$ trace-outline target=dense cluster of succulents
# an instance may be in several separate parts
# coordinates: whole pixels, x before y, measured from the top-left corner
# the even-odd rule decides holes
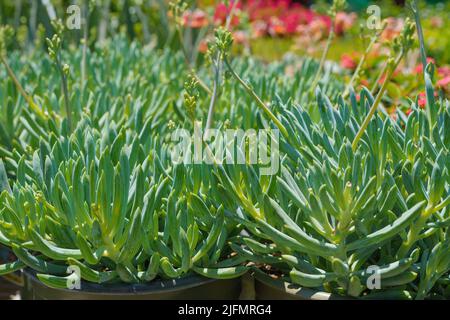
[[[59,137],[51,135],[49,141],[41,140],[39,150],[34,152],[32,160],[20,159],[13,189],[9,188],[2,162],[2,187],[7,191],[2,193],[2,204],[0,241],[11,248],[21,263],[14,264],[14,268],[27,266],[37,271],[39,279],[50,286],[66,286],[67,265],[80,266],[82,279],[100,284],[118,279],[127,283],[150,281],[157,276],[175,278],[192,271],[218,278],[237,276],[244,271],[243,267],[233,268],[233,263],[226,268],[220,266],[230,263],[222,260],[227,244],[223,235],[227,228],[232,235],[233,228],[224,218],[223,208],[211,212],[207,207],[200,207],[186,193],[187,187],[195,183],[182,166],[170,167],[164,164],[168,160],[158,143],[150,135],[150,124],[145,125],[140,132],[117,128],[114,123],[104,126],[101,131],[93,129],[88,118],[81,120],[72,135]],[[33,255],[29,252],[40,252],[45,258]]]
[[[416,296],[425,297],[437,281],[448,282],[449,255],[450,245],[448,233],[450,195],[448,190],[450,165],[448,144],[450,137],[445,127],[450,119],[449,105],[441,106],[436,126],[431,131],[424,111],[417,108],[409,118],[405,132],[399,123],[376,116],[370,124],[359,147],[353,152],[351,144],[363,119],[367,105],[373,99],[368,92],[359,105],[353,95],[350,106],[341,101],[338,109],[334,109],[327,98],[318,90],[317,95],[321,119],[316,123],[301,106],[283,105],[281,109],[283,124],[289,131],[288,138],[282,142],[282,148],[286,153],[279,176],[271,180],[259,179],[254,168],[242,168],[242,179],[225,168],[220,168],[221,181],[237,204],[228,210],[237,213],[236,220],[246,226],[252,237],[242,237],[238,251],[256,264],[264,263],[277,266],[290,281],[306,287],[320,288],[352,296],[359,296],[367,289],[368,267],[375,265],[380,267],[382,293],[386,296]],[[251,184],[252,189],[244,189]]]
[[[173,78],[173,69],[184,74],[183,56],[164,51],[156,56],[135,44],[129,46],[125,39],[117,37],[114,47],[100,47],[90,53],[90,70],[96,75],[85,84],[75,81],[80,72],[76,69],[65,79],[70,98],[74,129],[70,130],[63,96],[58,99],[62,78],[55,75],[51,65],[57,53],[21,74],[17,72],[20,59],[12,54],[4,61],[13,74],[2,79],[2,97],[7,103],[0,124],[2,130],[1,161],[1,209],[0,242],[13,250],[19,260],[1,267],[2,274],[27,267],[36,271],[41,281],[52,287],[66,287],[68,265],[81,267],[83,280],[99,283],[122,281],[131,283],[149,281],[156,276],[174,278],[194,272],[213,278],[235,277],[247,271],[242,259],[234,257],[227,241],[240,231],[233,222],[224,218],[224,209],[206,206],[209,200],[201,191],[213,188],[213,178],[207,167],[199,174],[196,168],[174,167],[170,161],[166,136],[171,130],[170,120],[189,125],[194,118],[205,116],[207,110],[194,107],[197,100],[204,105],[209,98],[198,89],[198,84],[192,75],[183,85],[183,79]],[[219,100],[217,113],[221,119],[231,119],[228,124],[236,127],[244,118],[249,127],[257,126],[259,121],[249,100],[238,98],[240,86],[226,83],[235,93],[235,110],[230,114],[226,107],[230,101]],[[266,67],[256,60],[248,59],[236,67],[239,72],[250,76],[254,83],[259,77],[248,72],[256,64],[267,71],[267,79],[293,63],[286,61]],[[293,78],[260,83],[256,88],[261,94],[271,95],[282,86],[286,94],[305,76],[301,74]],[[82,55],[78,50],[69,55],[58,51],[70,65],[79,62]],[[38,84],[33,88],[21,86],[25,81]],[[311,61],[306,61],[312,66],[304,71],[311,72],[317,66]],[[330,93],[338,93],[338,88],[330,86]],[[177,94],[184,85],[185,96]],[[17,82],[23,92],[13,85]]]

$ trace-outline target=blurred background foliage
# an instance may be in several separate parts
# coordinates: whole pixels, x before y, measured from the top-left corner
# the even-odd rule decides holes
[[[0,23],[12,26],[15,32],[15,40],[9,43],[10,48],[23,52],[46,47],[45,38],[53,35],[51,20],[57,18],[65,20],[72,15],[66,11],[72,5],[77,5],[80,10],[82,21],[81,30],[66,30],[64,37],[65,47],[80,48],[84,37],[91,48],[113,40],[115,35],[120,34],[154,49],[183,49],[187,61],[193,68],[202,62],[216,26],[225,24],[224,18],[232,8],[233,0],[222,1],[212,0],[185,0],[188,9],[178,24],[174,21],[168,0],[1,0],[0,5]],[[267,62],[280,59],[288,53],[320,59],[332,22],[328,14],[331,0],[241,0],[236,3],[236,13],[230,26],[234,37],[234,52],[250,54]],[[373,32],[366,27],[370,15],[367,11],[369,4],[379,5],[381,18],[389,22],[385,31],[381,34],[379,43],[367,60],[367,73],[375,73],[386,51],[383,47],[399,34],[404,20],[409,13],[402,0],[369,1],[365,0],[347,0],[347,10],[339,13],[334,26],[336,34],[327,58],[350,72],[354,69]],[[450,1],[419,1],[421,11],[428,55],[438,65],[439,86],[450,92],[450,6]],[[417,51],[401,66],[409,77],[397,77],[398,84],[407,83],[407,90],[421,86],[414,73],[418,56]],[[366,74],[361,80],[369,79],[371,74]],[[183,33],[180,38],[177,30]]]
[[[74,4],[83,9],[88,8],[89,16],[89,39],[91,47],[95,42],[101,42],[118,33],[126,33],[131,40],[136,38],[146,43],[151,43],[160,48],[168,45],[178,49],[178,46],[170,20],[171,19],[167,0],[1,0],[0,5],[0,24],[8,24],[14,27],[16,34],[16,41],[12,42],[13,47],[22,49],[29,48],[36,44],[44,43],[44,38],[50,36],[53,32],[50,21],[53,17],[63,18],[69,16],[66,11],[69,6]],[[443,0],[429,0],[420,2],[424,16],[425,37],[428,42],[430,54],[433,58],[446,63],[450,62],[450,2]],[[377,4],[381,9],[382,18],[393,17],[403,17],[405,13],[402,0],[385,0],[379,1],[357,0],[348,0],[348,11],[355,11],[358,15],[358,19],[351,28],[336,41],[330,58],[337,60],[353,46],[358,51],[362,45],[359,36],[361,32],[360,26],[364,24],[368,16],[366,9],[370,4]],[[297,35],[277,33],[263,37],[251,37],[250,43],[253,53],[267,60],[278,59],[289,50],[301,54],[307,52],[295,45]],[[321,0],[317,1],[305,0],[240,0],[241,3],[265,3],[264,12],[281,19],[280,11],[276,9],[283,5],[287,6],[286,11],[290,11],[293,5],[300,5],[319,14],[326,14],[331,0]],[[221,1],[209,0],[189,0],[191,9],[200,8],[206,13],[209,20],[215,19]],[[76,45],[83,36],[83,30],[74,30],[67,34],[67,40],[72,40]],[[246,22],[244,18],[240,22],[243,26]],[[436,17],[441,17],[440,21],[436,23]],[[312,53],[313,57],[320,53]],[[247,12],[248,16],[253,13]]]
[[[82,16],[81,30],[65,30],[64,45],[73,52],[81,49],[84,38],[92,50],[107,42],[114,41],[116,34],[125,37],[153,50],[182,50],[190,67],[196,68],[202,64],[215,27],[225,24],[225,18],[233,6],[233,0],[184,0],[188,7],[178,22],[172,15],[169,0],[1,0],[0,5],[0,24],[8,24],[14,28],[14,40],[9,43],[9,49],[15,49],[17,55],[46,48],[45,39],[54,33],[51,21],[56,18],[66,21],[72,14],[66,10],[72,5],[77,5]],[[321,59],[332,23],[336,34],[326,59],[341,67],[343,78],[350,77],[375,31],[366,26],[371,13],[367,11],[369,5],[376,4],[380,9],[381,18],[389,23],[387,28],[379,35],[379,39],[366,60],[364,71],[359,78],[363,86],[376,78],[389,51],[389,43],[400,33],[405,19],[410,13],[403,0],[368,1],[364,0],[347,0],[347,9],[339,13],[333,23],[328,13],[331,0],[239,0],[236,4],[236,12],[230,24],[234,39],[234,52],[259,58],[264,62],[279,60],[288,54]],[[450,95],[450,1],[422,0],[420,4],[428,57],[437,64],[437,85]],[[416,48],[399,67],[393,80],[396,85],[392,92],[424,94],[416,91],[422,87],[421,78],[416,76],[419,71],[417,43]]]

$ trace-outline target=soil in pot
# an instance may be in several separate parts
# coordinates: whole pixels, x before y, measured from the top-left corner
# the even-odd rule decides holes
[[[275,278],[261,271],[257,271],[254,273],[255,281],[255,296],[256,300],[342,300],[346,298],[330,293],[301,287],[295,284],[284,281],[279,278]]]

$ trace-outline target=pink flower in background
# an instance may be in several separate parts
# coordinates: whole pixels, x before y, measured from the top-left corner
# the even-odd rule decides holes
[[[367,87],[369,86],[369,81],[366,79],[364,78],[360,80],[361,85]]]
[[[329,31],[331,24],[326,19],[318,18],[312,21],[308,26],[309,27],[308,31],[312,37],[312,38],[316,40],[316,41],[321,39],[327,35]]]
[[[300,22],[302,17],[301,16],[300,14],[296,13],[288,13],[288,14],[281,18],[286,30],[286,33],[291,34],[295,33],[296,31],[296,29]]]
[[[288,9],[291,5],[291,1],[289,0],[273,1],[275,0],[249,0],[247,3],[247,9],[251,21],[261,20],[268,21],[271,17],[275,16],[279,16]]]
[[[208,48],[208,41],[206,39],[202,39],[204,40],[201,40],[198,47],[198,51],[203,54],[207,52]]]
[[[341,57],[340,63],[341,67],[345,68],[346,69],[353,70],[356,68],[357,64],[357,62],[353,55],[347,54],[343,54]]]
[[[390,41],[399,35],[401,31],[403,28],[404,23],[403,19],[390,17],[386,19],[387,25],[381,35],[381,39],[385,41]]]
[[[258,38],[267,35],[268,26],[266,22],[259,20],[261,21],[257,21],[252,24],[252,37],[254,38]]]
[[[356,14],[352,12],[352,13],[349,14],[345,12],[338,12],[336,16],[335,28],[336,34],[340,35],[352,27],[355,22],[357,18]]]
[[[192,28],[201,28],[207,26],[209,23],[208,18],[205,12],[199,9],[197,9],[192,12],[193,11],[186,11],[183,16],[183,25]]]
[[[425,92],[420,92],[418,98],[418,104],[420,108],[425,108],[426,104],[427,100],[426,102],[426,96]]]
[[[332,29],[331,28],[332,21],[330,17],[328,16],[316,16],[316,21],[317,19],[323,22],[327,29],[328,30]]]
[[[248,37],[246,33],[246,32],[238,30],[238,31],[233,32],[233,38],[235,43],[240,44],[247,44],[248,42]]]
[[[228,6],[223,3],[220,3],[216,6],[214,15],[213,19],[216,24],[220,25],[224,25],[226,22],[228,16],[231,12],[233,5],[234,1],[230,1]],[[239,23],[238,11],[242,10],[242,2],[238,2],[235,6],[234,13],[230,23],[231,26],[237,26]]]
[[[328,32],[331,24],[330,18],[326,16],[322,16],[303,6],[290,0],[250,0],[246,2],[245,9],[248,14],[252,27],[252,33],[254,37],[263,36],[269,34],[273,36],[288,36],[290,35],[312,33],[314,37],[321,37]],[[341,29],[345,29],[349,24],[351,19],[348,16],[342,16],[341,22]],[[312,23],[311,30],[308,28]]]
[[[284,24],[281,20],[276,17],[272,17],[272,18],[270,21],[268,30],[269,34],[273,35],[274,36],[285,35],[286,33],[286,28]]]
[[[441,88],[445,90],[449,90],[450,88],[450,76],[447,76],[437,81],[436,85]]]
[[[431,18],[430,21],[431,26],[435,28],[441,28],[443,26],[444,22],[442,18],[442,17],[435,16]]]
[[[424,92],[420,92],[418,96],[418,104],[420,108],[425,108],[427,103],[426,97],[426,93]],[[434,92],[434,97],[437,97],[438,95],[437,91]]]

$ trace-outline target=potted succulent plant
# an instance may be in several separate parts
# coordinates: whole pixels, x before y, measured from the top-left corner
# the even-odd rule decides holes
[[[264,64],[248,57],[232,62],[230,55],[233,39],[229,27],[237,10],[238,0],[230,4],[224,27],[218,29],[205,57],[214,73],[205,83],[207,68],[196,68],[196,55],[183,47],[183,34],[193,36],[185,23],[188,5],[178,0],[170,6],[182,49],[179,55],[167,50],[156,53],[116,35],[109,45],[88,48],[89,32],[85,32],[83,51],[64,50],[64,23],[53,21],[54,36],[46,41],[49,57],[15,75],[14,70],[26,60],[42,54],[39,50],[19,59],[14,52],[7,60],[5,43],[11,38],[13,29],[0,27],[0,61],[3,65],[0,95],[2,111],[0,124],[0,244],[12,251],[18,260],[0,262],[0,276],[23,270],[25,299],[235,299],[241,292],[239,277],[252,268],[257,299],[400,299],[449,298],[450,283],[450,132],[450,105],[444,98],[434,99],[433,64],[427,65],[417,10],[416,14],[425,84],[426,108],[421,110],[417,101],[406,100],[413,110],[408,117],[400,111],[392,118],[380,110],[394,72],[413,44],[413,24],[406,19],[404,31],[392,42],[392,53],[371,92],[365,88],[357,96],[352,90],[369,50],[364,53],[347,87],[335,78],[325,62],[334,36],[333,22],[320,63],[305,59],[299,71],[297,61],[269,64],[267,76],[260,76]],[[240,164],[176,164],[168,158],[173,146],[164,136],[178,125],[188,129],[200,118],[207,129],[213,127],[214,119],[224,127],[263,128],[271,134],[280,131],[280,171],[272,176],[262,174],[259,165]],[[330,10],[335,18],[345,1],[335,0]],[[190,74],[180,95],[185,73]],[[277,97],[269,105],[263,97]],[[287,68],[296,75],[286,77]]]
[[[334,106],[320,89],[316,90],[317,109],[311,110],[278,100],[271,110],[249,85],[238,76],[229,62],[224,48],[225,63],[233,76],[255,100],[257,104],[282,134],[280,145],[285,155],[278,177],[261,176],[258,166],[245,165],[239,168],[226,165],[218,165],[216,171],[223,189],[235,201],[227,208],[227,213],[246,228],[248,234],[236,238],[232,248],[253,263],[257,269],[257,298],[330,298],[319,291],[366,299],[422,299],[428,297],[444,297],[448,295],[448,274],[450,270],[449,206],[450,202],[449,175],[450,167],[448,143],[450,136],[446,128],[450,119],[449,101],[434,101],[431,79],[432,65],[424,66],[426,88],[428,103],[426,110],[419,108],[417,102],[413,106],[413,112],[407,118],[400,114],[397,120],[376,113],[391,76],[412,43],[413,25],[407,20],[403,33],[395,40],[396,57],[389,60],[384,82],[375,98],[366,88],[359,94],[359,104],[354,93],[350,92],[350,105],[340,98]],[[296,285],[317,290],[315,295],[290,288]],[[422,49],[424,40],[419,35]],[[278,110],[279,116],[274,115],[273,110]],[[263,275],[259,269],[272,276]]]
[[[364,116],[358,114],[372,98],[368,93],[362,92],[360,106],[354,98],[351,108],[342,102],[338,109],[334,109],[327,98],[318,91],[319,107],[322,119],[316,124],[301,107],[282,107],[282,124],[290,132],[283,144],[288,155],[283,162],[280,175],[272,180],[259,176],[257,168],[247,167],[241,169],[242,175],[237,177],[232,168],[224,166],[217,169],[222,183],[236,202],[235,208],[227,208],[251,235],[238,238],[233,249],[279,280],[280,297],[292,293],[280,281],[343,295],[366,298],[421,298],[442,293],[439,285],[448,282],[450,240],[448,236],[450,194],[449,189],[449,152],[446,141],[450,138],[443,126],[450,120],[450,110],[447,105],[441,106],[431,133],[424,111],[416,107],[408,119],[405,133],[398,123],[376,115],[370,124],[358,148],[353,152],[351,143]],[[272,282],[267,276],[257,276],[258,286],[256,296],[277,298],[266,293]],[[251,189],[242,186],[252,185]]]
[[[30,161],[22,157],[18,163],[17,178],[11,188],[5,174],[0,175],[2,184],[0,222],[0,242],[11,248],[18,258],[16,262],[1,266],[2,273],[24,268],[24,297],[37,299],[82,298],[144,298],[148,299],[171,298],[179,299],[206,298],[236,299],[240,292],[240,280],[229,280],[246,272],[246,268],[225,257],[231,253],[223,233],[228,228],[231,235],[233,228],[224,218],[223,208],[212,211],[205,207],[199,210],[185,193],[186,186],[192,183],[181,165],[171,169],[162,165],[164,149],[152,143],[149,153],[144,152],[143,137],[124,129],[118,132],[109,126],[100,131],[92,128],[88,119],[80,122],[71,136],[51,136],[48,142],[41,141],[41,145]],[[1,173],[4,167],[0,162]]]

